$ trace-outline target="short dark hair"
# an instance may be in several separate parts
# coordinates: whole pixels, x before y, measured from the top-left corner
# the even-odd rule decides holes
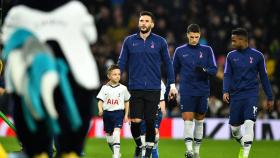
[[[231,34],[233,35],[242,36],[246,38],[248,38],[248,33],[246,29],[244,28],[237,28],[233,30],[232,30]]]
[[[153,22],[155,19],[155,17],[152,12],[146,11],[141,11],[139,15],[139,17],[143,16],[147,15],[145,16],[150,16]]]
[[[116,69],[120,69],[119,65],[115,64],[111,65],[107,70],[107,74],[111,73],[111,71]]]
[[[187,33],[191,32],[200,33],[200,26],[197,24],[190,24],[187,29]]]

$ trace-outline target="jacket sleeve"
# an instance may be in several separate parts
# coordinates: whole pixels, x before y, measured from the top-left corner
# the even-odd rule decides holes
[[[118,64],[120,67],[121,72],[123,73],[126,67],[126,65],[128,58],[128,45],[127,47],[128,43],[128,38],[126,38],[123,43],[122,47],[118,61]]]
[[[217,68],[215,56],[211,47],[209,47],[210,56],[209,54],[208,58],[208,61],[206,71],[209,75],[215,76],[217,72]]]
[[[232,78],[232,69],[229,57],[229,55],[227,55],[226,60],[224,71],[223,87],[223,93],[229,93],[230,89],[230,86]]]
[[[180,71],[181,65],[180,67],[180,62],[178,54],[178,49],[176,49],[174,53],[173,60],[173,66],[175,78],[175,80]]]
[[[167,78],[167,84],[170,84],[175,83],[174,71],[173,68],[169,53],[168,48],[168,46],[166,40],[163,40],[162,45],[161,53],[163,58],[163,61],[166,68]]]
[[[273,100],[272,90],[271,87],[268,77],[266,67],[265,60],[263,55],[260,56],[262,56],[260,62],[258,64],[258,70],[261,82],[262,85],[266,95],[268,99],[269,100]]]

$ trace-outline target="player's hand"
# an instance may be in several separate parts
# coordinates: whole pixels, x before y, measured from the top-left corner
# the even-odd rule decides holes
[[[208,71],[206,69],[200,66],[198,66],[195,68],[195,72],[202,74],[206,73]]]
[[[267,109],[270,113],[273,109],[274,104],[273,100],[267,100],[267,102],[265,107],[266,111]]]
[[[165,118],[167,114],[166,109],[161,109],[162,114],[162,118]]]
[[[169,95],[169,99],[173,99],[176,98],[176,97],[178,93],[178,92],[174,83],[172,84],[170,84],[170,90]]]
[[[124,119],[124,123],[130,122],[129,121],[129,120],[128,116],[125,116]]]
[[[223,96],[223,101],[227,103],[229,103],[230,98],[229,93],[224,93]]]
[[[98,112],[98,115],[101,116],[103,115],[103,110],[102,110]]]

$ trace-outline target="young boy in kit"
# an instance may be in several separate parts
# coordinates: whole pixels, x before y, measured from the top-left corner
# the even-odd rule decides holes
[[[98,102],[98,104],[99,116],[103,116],[104,128],[106,135],[107,142],[109,145],[113,153],[113,158],[119,158],[120,156],[120,130],[122,127],[123,121],[126,122],[128,121],[128,117],[129,105],[130,94],[127,89],[127,87],[119,83],[121,74],[120,69],[118,65],[111,65],[108,70],[107,72],[107,76],[109,80],[109,82],[105,85],[103,85],[100,91],[97,96]]]

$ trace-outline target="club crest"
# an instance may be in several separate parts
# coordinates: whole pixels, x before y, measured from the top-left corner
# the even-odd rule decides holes
[[[203,54],[204,53],[200,52],[199,58],[203,58]]]
[[[253,57],[249,57],[250,61],[250,64],[254,63],[253,62]]]
[[[151,48],[154,48],[155,46],[153,41],[151,44]]]

